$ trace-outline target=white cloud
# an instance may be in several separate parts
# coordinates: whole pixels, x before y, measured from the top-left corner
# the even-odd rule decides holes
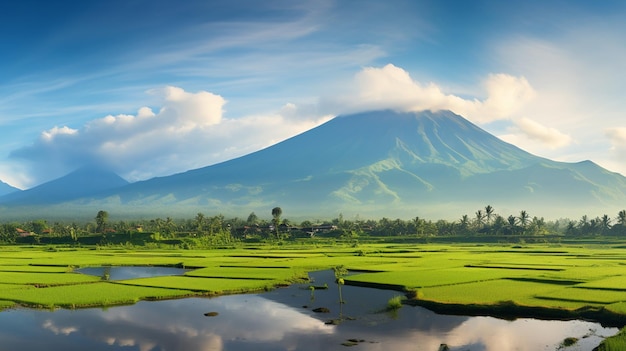
[[[609,139],[611,145],[608,154],[609,158],[606,160],[602,160],[602,164],[606,166],[607,168],[621,173],[626,175],[626,127],[613,127],[605,130],[605,134]]]
[[[159,97],[162,105],[157,112],[148,107],[141,107],[136,114],[111,115],[87,122],[82,128],[58,127],[42,132],[40,138],[30,146],[13,151],[11,157],[30,160],[34,174],[44,174],[49,178],[32,180],[35,183],[60,176],[85,164],[102,164],[107,165],[129,180],[137,180],[184,171],[220,162],[252,152],[314,127],[331,117],[315,117],[308,107],[302,110],[293,104],[287,104],[278,113],[230,118],[223,117],[223,110],[226,100],[220,96],[204,91],[191,93],[177,87],[168,87],[148,92]],[[291,117],[285,119],[283,113]]]
[[[613,148],[620,148],[618,147],[626,148],[626,127],[614,127],[616,128],[612,128],[606,129],[605,133],[607,137],[609,137],[610,140],[613,146]]]
[[[69,128],[66,126],[59,128],[55,126],[55,127],[47,131],[42,132],[41,139],[44,141],[50,141],[56,137],[54,136],[61,135],[72,135],[78,132],[77,131],[77,130]]]
[[[494,43],[494,59],[499,62],[501,70],[522,75],[528,79],[537,93],[535,98],[522,109],[523,115],[556,129],[570,136],[573,141],[569,147],[541,150],[542,156],[572,162],[590,159],[612,170],[626,174],[625,157],[626,149],[622,142],[624,133],[622,129],[626,104],[624,97],[624,83],[626,79],[626,61],[620,58],[626,56],[626,46],[620,34],[625,25],[618,15],[600,18],[588,17],[585,21],[573,23],[554,23],[554,32],[549,35],[505,37],[502,41]]]
[[[379,109],[392,109],[402,111],[441,110],[448,109],[480,125],[500,121],[501,130],[493,132],[502,139],[535,154],[546,156],[546,150],[561,150],[575,144],[575,139],[568,133],[564,132],[565,126],[544,115],[540,115],[541,119],[529,118],[532,107],[539,101],[543,102],[544,97],[530,83],[524,76],[515,76],[501,73],[488,75],[481,85],[481,90],[473,92],[473,96],[485,96],[481,99],[475,98],[466,98],[447,92],[435,83],[424,83],[414,80],[407,71],[391,64],[381,68],[371,67],[365,68],[355,76],[354,82],[343,96],[333,99],[322,100],[322,105],[329,106],[339,113],[348,113]]]
[[[484,114],[482,121],[488,122],[488,121],[512,117],[516,116],[523,107],[535,98],[536,93],[527,80],[523,77],[516,77],[505,74],[492,74],[488,78],[484,83],[488,98],[483,102],[481,111],[476,111]],[[481,118],[479,115],[475,117]]]
[[[547,127],[537,122],[527,118],[522,118],[514,122],[517,127],[523,134],[527,138],[535,141],[539,141],[551,148],[557,148],[569,145],[572,141],[571,137],[561,132],[554,128]]]
[[[487,96],[484,100],[474,99],[465,99],[453,94],[445,93],[441,87],[431,82],[426,84],[416,81],[403,69],[388,63],[383,68],[367,67],[357,74],[349,92],[340,98],[326,100],[327,104],[344,112],[353,112],[377,109],[391,109],[403,111],[439,110],[448,109],[477,123],[486,123],[498,120],[515,118],[519,116],[519,111],[530,101],[535,97],[536,93],[524,77],[516,77],[505,74],[490,74],[482,84]]]

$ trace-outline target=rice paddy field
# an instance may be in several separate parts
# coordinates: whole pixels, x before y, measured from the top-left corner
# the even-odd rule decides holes
[[[410,297],[404,302],[450,313],[471,314],[539,315],[560,318],[586,318],[624,322],[626,318],[626,248],[615,245],[586,243],[579,245],[553,245],[543,244],[519,246],[468,244],[447,245],[431,244],[364,244],[357,247],[336,245],[251,246],[227,249],[201,250],[170,250],[164,249],[142,250],[45,247],[0,247],[0,309],[22,306],[41,308],[75,308],[135,303],[140,301],[263,291],[294,282],[307,280],[309,271],[329,269],[342,265],[351,272],[345,279],[345,284],[369,286],[402,291]],[[188,268],[182,275],[108,281],[99,277],[78,273],[74,269],[98,266],[163,266]]]

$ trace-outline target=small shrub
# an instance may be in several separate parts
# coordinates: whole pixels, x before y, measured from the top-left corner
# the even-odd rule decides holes
[[[578,342],[578,338],[572,337],[568,337],[564,339],[561,344],[562,347],[568,347],[573,345],[577,343]]]
[[[395,296],[388,300],[387,305],[387,310],[390,311],[396,310],[401,308],[402,306],[402,301],[404,298],[403,296],[397,295],[399,296]]]

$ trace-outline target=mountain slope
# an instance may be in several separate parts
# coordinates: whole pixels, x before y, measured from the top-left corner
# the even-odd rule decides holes
[[[389,111],[376,111],[338,117],[318,127],[257,152],[218,164],[173,175],[130,184],[111,174],[99,186],[94,177],[69,176],[24,192],[0,198],[0,202],[12,204],[59,204],[58,211],[88,211],[92,214],[100,208],[132,215],[190,216],[197,212],[216,213],[244,216],[250,212],[265,213],[275,206],[281,206],[288,216],[313,217],[347,215],[405,217],[457,218],[490,204],[503,213],[517,213],[522,209],[541,216],[574,218],[581,213],[591,214],[616,213],[626,202],[626,177],[606,170],[591,162],[567,163],[553,161],[533,155],[495,137],[463,118],[448,111],[409,113]],[[77,187],[81,180],[90,179],[92,183]],[[67,190],[68,185],[74,186],[73,191]]]
[[[13,187],[8,184],[1,181],[0,182],[0,196],[2,196],[11,193],[20,191],[20,189]]]
[[[105,191],[121,187],[128,184],[128,182],[112,172],[96,167],[83,167],[65,176],[30,189],[13,193],[0,197],[0,203],[8,205],[38,205],[59,203],[70,200],[97,195]]]
[[[560,163],[532,155],[491,135],[463,118],[448,111],[411,113],[399,113],[391,111],[377,111],[361,114],[338,117],[318,127],[268,148],[227,162],[170,176],[132,184],[114,193],[120,202],[141,206],[152,204],[168,204],[191,205],[222,212],[254,210],[260,211],[278,204],[298,214],[343,213],[405,216],[425,211],[441,212],[470,211],[490,203],[515,210],[525,207],[545,210],[555,206],[572,205],[599,206],[611,206],[626,199],[626,177],[609,172],[590,162],[574,163]]]

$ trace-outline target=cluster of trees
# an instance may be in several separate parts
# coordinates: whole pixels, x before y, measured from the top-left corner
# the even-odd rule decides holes
[[[526,210],[522,210],[516,215],[511,214],[506,217],[496,213],[492,206],[488,205],[484,208],[477,210],[473,216],[463,215],[456,221],[439,220],[434,222],[417,217],[408,221],[383,218],[378,221],[364,221],[366,225],[374,228],[372,232],[378,235],[400,236],[405,235],[456,236],[479,235],[489,236],[510,235],[545,235],[549,234],[556,235],[579,236],[606,235],[626,235],[626,210],[619,211],[615,220],[608,215],[591,219],[585,214],[579,221],[568,219],[561,219],[547,222],[543,217],[531,216]]]
[[[74,240],[84,236],[126,234],[141,232],[153,234],[158,240],[184,237],[209,238],[214,242],[226,243],[252,236],[261,239],[285,239],[307,233],[314,236],[314,228],[325,228],[326,235],[348,238],[356,238],[362,236],[503,236],[554,235],[579,236],[610,235],[626,236],[626,210],[619,211],[615,219],[606,214],[600,217],[591,218],[586,215],[578,220],[562,219],[554,221],[546,221],[543,217],[533,216],[523,209],[519,214],[504,216],[497,214],[492,206],[488,205],[475,212],[473,216],[463,215],[456,221],[440,220],[434,221],[416,217],[410,220],[382,218],[377,220],[345,219],[340,214],[337,218],[321,223],[314,223],[308,220],[296,224],[282,217],[283,212],[280,207],[272,208],[270,220],[261,219],[253,211],[246,219],[236,218],[226,219],[223,215],[207,216],[200,212],[192,219],[175,220],[170,217],[145,220],[111,222],[107,211],[98,211],[94,222],[78,223],[69,223],[55,222],[51,224],[44,220],[38,220],[20,223],[8,223],[0,224],[0,242],[13,242],[21,235],[34,235],[54,237],[70,237]]]

